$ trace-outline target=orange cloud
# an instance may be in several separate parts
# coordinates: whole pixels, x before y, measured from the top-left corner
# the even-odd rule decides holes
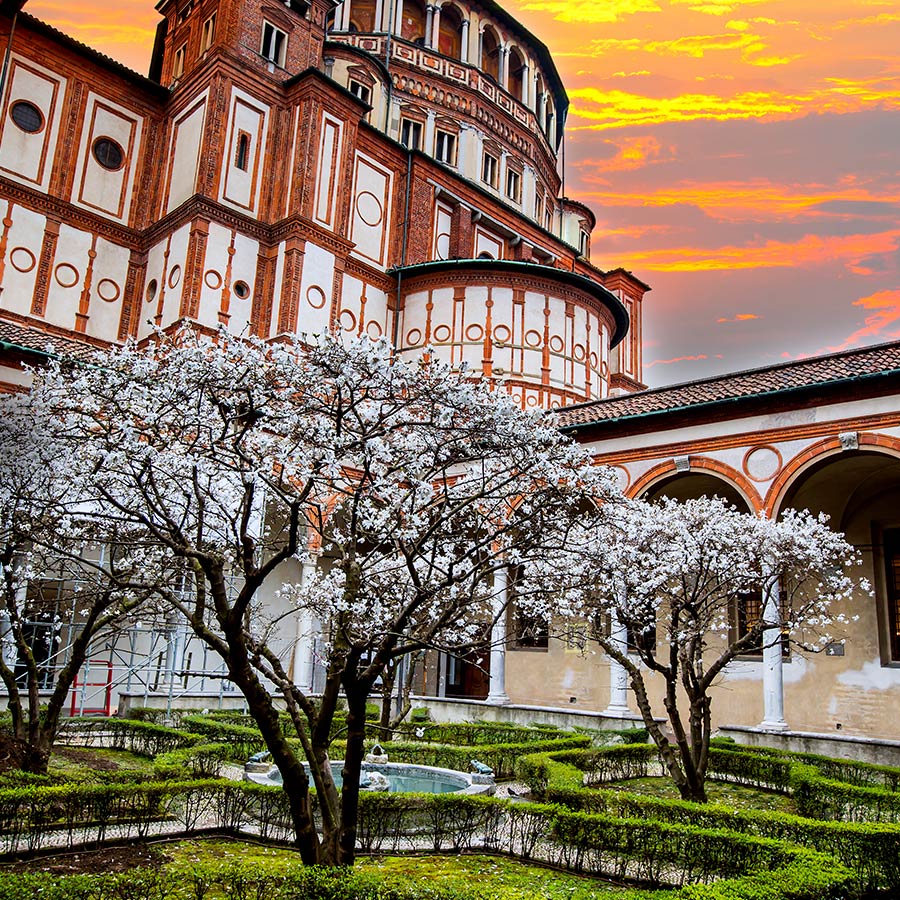
[[[527,11],[550,13],[556,20],[563,22],[587,24],[614,23],[625,17],[639,13],[660,12],[662,8],[653,0],[605,0],[601,3],[594,0],[576,0],[576,2],[558,2],[558,0],[532,0],[521,4],[521,8]]]
[[[836,203],[884,203],[887,211],[889,204],[900,204],[900,193],[875,193],[857,177],[843,178],[837,186],[780,184],[767,179],[743,181],[707,182],[687,181],[646,193],[595,191],[584,195],[606,206],[633,207],[665,207],[683,205],[698,207],[717,221],[737,222],[765,218],[800,220],[806,219],[841,218],[850,221],[857,217],[849,208],[845,211],[823,206]],[[590,184],[592,164],[588,164],[585,179]],[[866,218],[873,218],[874,213],[868,212]]]
[[[669,365],[682,362],[690,362],[705,361],[710,358],[705,354],[699,354],[701,355],[684,356],[667,359],[658,359],[645,364],[643,368],[648,369],[660,365]]]
[[[754,314],[740,314],[740,313],[731,318],[725,317],[720,317],[716,322],[720,324],[729,323],[734,323],[746,321],[757,320],[761,318],[761,316]]]
[[[579,162],[579,168],[586,169],[592,172],[617,172],[637,170],[654,161],[659,159],[663,151],[663,146],[659,140],[652,136],[627,137],[620,141],[603,141],[608,146],[616,147],[617,152],[613,158],[596,160],[590,159]]]
[[[805,235],[800,241],[792,243],[771,240],[757,246],[726,246],[712,249],[688,247],[659,249],[640,252],[618,254],[617,260],[620,265],[640,271],[679,272],[730,271],[752,269],[809,267],[840,262],[850,269],[869,256],[896,252],[900,244],[900,229],[872,235],[865,234],[834,236]]]
[[[898,336],[896,332],[884,334],[887,329],[900,321],[900,290],[884,290],[855,301],[853,305],[871,312],[865,316],[863,325],[838,344],[822,348],[811,354],[804,354],[797,358],[805,358],[827,352],[836,352],[852,348],[871,338],[894,338]]]

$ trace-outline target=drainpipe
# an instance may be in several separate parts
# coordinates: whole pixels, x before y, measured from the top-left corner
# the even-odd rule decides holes
[[[13,15],[11,27],[2,67],[2,72],[0,72],[0,99],[2,99],[5,90],[14,37],[19,13],[27,0],[21,0],[15,4],[15,11]]]
[[[393,87],[391,69],[391,63],[395,9],[395,4],[396,0],[391,0],[389,7],[389,17],[385,51],[385,67],[388,75],[386,113],[385,114],[384,131],[387,136],[390,136],[390,130],[391,114],[393,94]]]

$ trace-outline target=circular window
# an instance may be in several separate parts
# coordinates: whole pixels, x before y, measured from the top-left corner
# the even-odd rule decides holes
[[[146,295],[147,302],[152,302],[156,296],[158,289],[158,281],[155,279],[153,279],[147,284]]]
[[[120,169],[124,162],[124,153],[120,145],[109,138],[103,137],[98,139],[94,142],[93,149],[93,155],[96,161],[103,167],[109,170],[114,171]]]
[[[44,128],[44,118],[39,108],[30,102],[21,100],[13,103],[10,109],[10,115],[14,123],[22,130],[28,133],[38,133]]]
[[[234,283],[233,290],[235,295],[240,299],[247,299],[250,294],[250,289],[248,284],[243,281],[238,281]]]

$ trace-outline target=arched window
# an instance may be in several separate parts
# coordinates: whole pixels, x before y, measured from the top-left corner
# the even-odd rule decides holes
[[[482,35],[481,70],[495,81],[499,83],[500,73],[500,41],[496,32],[489,26],[484,29]]]
[[[511,49],[509,57],[509,69],[508,90],[517,100],[525,100],[525,84],[526,64],[524,59],[516,47]]]
[[[353,0],[351,8],[351,15],[350,30],[353,32],[366,33],[373,33],[375,30],[375,0]]]
[[[235,167],[240,170],[247,171],[249,166],[250,144],[250,136],[247,132],[240,131],[238,137],[235,158]]]
[[[426,13],[424,4],[418,0],[405,0],[403,7],[401,38],[419,44],[425,44]]]
[[[441,9],[441,14],[437,49],[442,54],[457,59],[462,59],[462,16],[457,8],[451,5],[444,5]]]

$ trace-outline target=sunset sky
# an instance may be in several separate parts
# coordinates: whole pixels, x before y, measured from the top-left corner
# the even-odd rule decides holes
[[[599,215],[593,239],[593,261],[602,268],[626,267],[654,286],[645,303],[645,379],[657,385],[900,337],[900,4],[895,0],[577,0],[506,0],[505,6],[550,47],[572,98],[567,149],[567,195],[587,202]],[[152,0],[30,0],[26,11],[145,73],[157,18]]]

